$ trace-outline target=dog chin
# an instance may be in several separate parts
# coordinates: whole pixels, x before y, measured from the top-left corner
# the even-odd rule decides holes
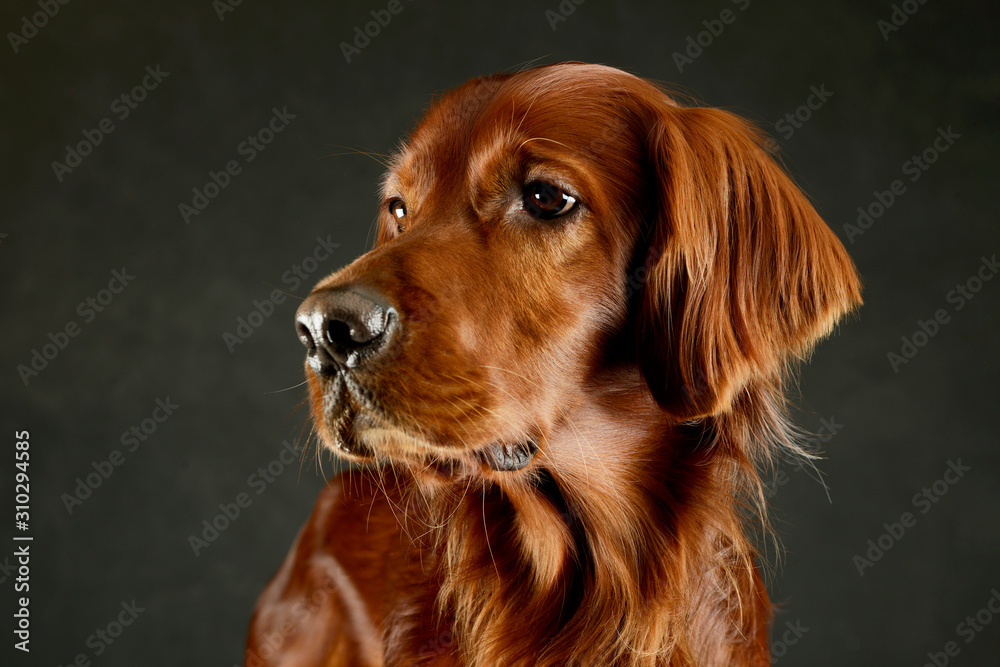
[[[347,461],[362,464],[388,463],[408,466],[420,478],[428,477],[437,480],[469,475],[475,476],[504,477],[529,467],[539,448],[534,438],[513,444],[494,442],[472,449],[450,447],[436,444],[377,417],[348,410],[341,414],[325,432],[323,439],[328,448]]]
[[[354,440],[370,451],[377,452],[380,458],[385,458],[397,461],[410,461],[423,463],[430,459],[440,457],[439,449],[423,439],[408,433],[400,428],[383,424],[374,423],[370,424],[357,424],[354,430]]]
[[[418,466],[427,466],[449,456],[454,457],[456,453],[434,445],[379,416],[372,415],[351,405],[346,405],[328,418],[321,438],[325,446],[342,458],[351,462],[363,464],[380,463],[414,464]]]

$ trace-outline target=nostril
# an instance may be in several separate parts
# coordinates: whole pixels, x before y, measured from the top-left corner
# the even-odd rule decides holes
[[[347,322],[341,320],[333,319],[327,322],[325,329],[326,341],[332,346],[334,350],[344,350],[349,351],[357,348],[363,345],[365,341],[360,341],[356,339],[356,329],[350,326]]]
[[[313,352],[316,348],[316,343],[307,325],[300,320],[296,324],[296,329],[299,338],[302,343],[307,349],[308,352]]]
[[[374,306],[368,312],[339,314],[331,317],[326,323],[323,333],[325,337],[323,344],[331,356],[341,365],[350,368],[358,366],[365,357],[375,352],[386,329],[387,315],[381,307]]]
[[[378,355],[398,329],[395,311],[390,305],[378,302],[370,297],[352,290],[342,289],[313,294],[301,305],[296,320],[296,329],[299,339],[306,348],[309,364],[317,373],[326,375],[335,373],[341,369],[358,367]]]

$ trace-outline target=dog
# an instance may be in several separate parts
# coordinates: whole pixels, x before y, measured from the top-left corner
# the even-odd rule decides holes
[[[728,111],[681,104],[656,85],[610,66],[564,63],[474,79],[436,100],[393,160],[382,185],[376,248],[319,282],[297,311],[296,328],[305,349],[311,417],[320,443],[354,466],[327,484],[282,566],[260,597],[251,622],[245,665],[652,667],[702,665],[768,665],[771,606],[758,568],[757,526],[766,525],[764,471],[782,456],[810,456],[797,442],[786,409],[786,385],[816,342],[861,303],[859,275],[842,244],[770,154],[764,133]]]

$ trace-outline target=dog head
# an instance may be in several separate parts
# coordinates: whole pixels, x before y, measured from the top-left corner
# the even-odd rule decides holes
[[[613,415],[616,388],[677,422],[726,414],[738,395],[759,383],[779,381],[790,361],[802,357],[838,318],[860,302],[857,274],[842,245],[763,147],[763,135],[734,115],[715,109],[682,107],[650,82],[604,66],[566,63],[473,80],[438,99],[395,157],[383,183],[377,247],[319,283],[298,310],[297,328],[305,347],[314,421],[324,442],[352,461],[386,460],[446,474],[502,475],[530,467],[539,450],[552,457],[581,439],[582,422],[571,417],[582,406],[602,404]]]

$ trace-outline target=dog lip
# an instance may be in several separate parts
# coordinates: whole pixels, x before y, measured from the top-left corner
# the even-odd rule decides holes
[[[375,454],[368,447],[353,439],[337,437],[334,442],[336,449],[341,452],[360,459],[371,460],[375,460]]]
[[[462,454],[459,450],[433,444],[437,439],[428,439],[426,435],[411,431],[389,415],[378,402],[376,393],[366,387],[349,369],[340,369],[331,379],[333,383],[326,388],[328,398],[333,399],[328,405],[326,419],[332,427],[332,444],[336,450],[356,458],[371,461],[386,457],[406,459],[400,450],[393,453],[394,448],[385,451],[361,433],[373,431],[395,431],[399,437],[410,443],[409,454],[417,456],[425,467],[430,466],[438,475],[451,476],[461,467],[460,460],[475,461],[495,472],[514,472],[527,468],[539,450],[537,439],[529,436],[519,441],[509,442],[497,441]]]
[[[491,469],[498,472],[511,472],[524,469],[531,462],[538,450],[538,444],[532,438],[525,441],[513,444],[509,443],[494,443],[478,452],[478,458]]]

